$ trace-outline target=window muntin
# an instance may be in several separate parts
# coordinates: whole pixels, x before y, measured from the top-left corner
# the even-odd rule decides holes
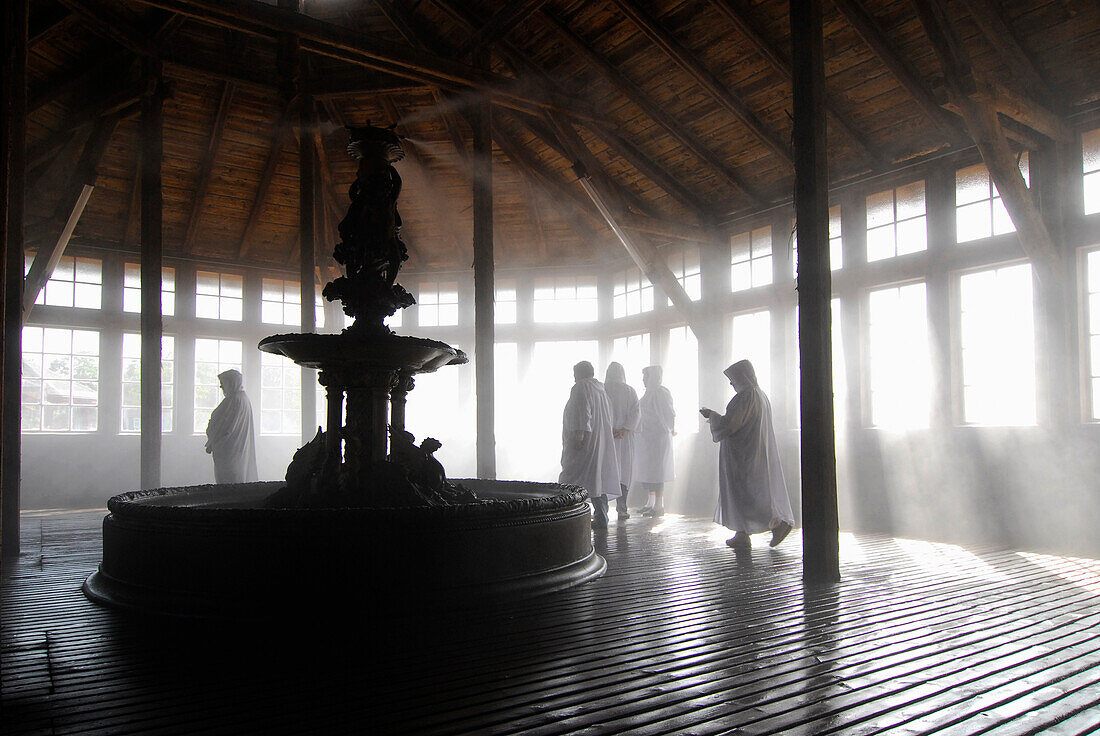
[[[27,326],[22,330],[22,355],[21,428],[23,432],[92,432],[98,429],[99,333],[95,331]]]
[[[458,286],[456,281],[448,282],[423,282],[419,283],[418,306],[419,326],[426,327],[458,326]]]
[[[516,324],[518,315],[517,304],[517,293],[515,282],[510,280],[500,280],[495,286],[494,319],[496,324]]]
[[[538,323],[559,323],[592,322],[598,320],[598,303],[596,278],[583,276],[569,277],[545,277],[536,279],[533,297],[534,321]]]
[[[652,284],[635,266],[615,273],[613,287],[613,317],[617,319],[642,313],[652,311],[654,307],[654,293]]]
[[[686,325],[669,329],[668,355],[662,383],[667,386],[672,394],[676,413],[676,427],[678,431],[689,434],[697,433],[700,425],[698,412],[699,406],[698,344],[695,334]],[[639,385],[639,395],[645,390]]]
[[[120,433],[137,433],[141,431],[141,335],[137,333],[123,333],[122,362],[120,428]],[[162,339],[161,356],[161,382],[162,432],[172,432],[174,417],[174,337],[164,335]]]
[[[957,170],[956,175],[956,236],[959,243],[1015,232],[1015,227],[987,168],[983,163]],[[1020,159],[1019,167],[1026,183],[1030,186],[1028,160],[1026,151]]]
[[[1084,214],[1094,214],[1100,212],[1100,128],[1082,134],[1083,182]]]
[[[302,385],[302,369],[286,357],[264,352],[261,357],[261,402],[260,435],[297,435],[301,433],[302,411],[301,391]],[[322,399],[321,406],[326,403]]]
[[[667,260],[668,265],[674,276],[680,283],[690,298],[694,301],[701,299],[701,273],[699,249],[694,246],[668,255]]]
[[[268,324],[278,324],[294,326],[301,326],[301,287],[299,282],[279,279],[263,278],[261,285],[261,322]]]
[[[38,294],[34,303],[38,305],[91,309],[100,309],[102,304],[102,262],[97,259],[67,256],[63,256],[59,260],[42,290]],[[34,253],[28,253],[25,258],[25,275],[29,272],[34,259]]]
[[[196,338],[195,343],[194,419],[193,430],[196,434],[204,434],[211,413],[218,404],[222,397],[218,375],[226,370],[233,369],[243,372],[242,366],[243,346],[242,341],[202,338]]]
[[[770,396],[771,392],[771,330],[769,309],[733,315],[731,322],[731,345],[730,364],[745,359],[750,360],[754,368],[760,388]]]
[[[1088,369],[1090,398],[1089,405],[1089,418],[1094,421],[1100,421],[1100,250],[1093,250],[1086,255],[1086,319],[1088,334]]]
[[[196,318],[215,319],[233,321],[243,321],[243,277],[239,275],[212,272],[200,270],[196,272]]]
[[[634,387],[640,394],[642,390],[641,378],[643,369],[651,364],[651,337],[649,333],[634,334],[613,339],[611,360],[620,363],[624,368],[627,383]]]
[[[141,309],[140,265],[127,263],[124,267],[123,292],[123,312],[139,313]],[[162,267],[162,277],[161,314],[165,316],[173,316],[175,312],[175,269],[170,267]]]
[[[730,240],[731,266],[731,291],[740,291],[771,284],[773,280],[772,231],[771,226],[766,226],[732,236]]]
[[[968,424],[1004,426],[1032,425],[1036,423],[1035,349],[1034,339],[1031,265],[1025,263],[964,274],[960,278],[960,337],[963,397],[963,421]]]
[[[867,260],[871,262],[927,250],[926,204],[925,199],[925,182],[921,181],[872,194],[866,198],[867,240]]]
[[[925,282],[876,289],[869,293],[870,419],[872,426],[895,429],[915,429],[929,427],[931,396],[931,376]]]

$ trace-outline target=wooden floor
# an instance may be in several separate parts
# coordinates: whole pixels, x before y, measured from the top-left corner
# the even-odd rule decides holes
[[[843,536],[843,583],[829,589],[809,591],[801,583],[798,533],[773,551],[761,536],[750,554],[737,555],[723,544],[723,531],[701,519],[629,520],[598,536],[597,545],[609,563],[605,577],[570,591],[471,615],[437,614],[418,620],[367,622],[353,628],[316,620],[289,623],[275,632],[243,622],[220,624],[147,620],[100,608],[83,599],[79,586],[99,561],[99,512],[24,514],[24,555],[6,563],[2,591],[2,733],[39,734],[632,734],[1077,734],[1100,733],[1100,562],[867,536]]]

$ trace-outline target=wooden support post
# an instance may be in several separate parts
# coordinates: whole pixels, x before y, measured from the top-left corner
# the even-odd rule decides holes
[[[492,136],[491,100],[486,96],[473,107],[471,118],[473,133],[472,167],[475,334],[476,453],[478,478],[496,479],[494,375],[495,312],[493,217]],[[478,63],[487,67],[489,60],[487,51],[481,50],[476,53]]]
[[[162,237],[163,198],[162,185],[163,134],[163,106],[162,85],[159,62],[147,59],[143,63],[145,76],[155,81],[146,87],[151,91],[142,98],[140,131],[141,163],[141,196],[140,321],[141,343],[140,371],[141,421],[140,446],[140,481],[143,489],[160,487],[162,423],[161,369],[162,365]]]
[[[3,355],[2,410],[0,417],[0,496],[3,554],[10,558],[18,556],[20,547],[21,370],[22,293],[24,260],[23,227],[26,165],[25,146],[26,133],[28,0],[9,0],[0,10],[3,19],[1,84],[3,89],[0,113],[0,152],[4,165],[0,170],[5,195],[0,205],[4,208],[0,220],[3,231]]]
[[[316,293],[315,277],[316,245],[316,152],[310,135],[315,119],[312,100],[303,96],[299,141],[299,166],[300,200],[299,204],[300,236],[301,332],[307,333],[316,331],[315,297]],[[308,442],[316,433],[316,378],[314,369],[303,367],[301,371],[302,442]]]
[[[807,583],[826,583],[839,581],[839,527],[837,501],[831,342],[831,279],[829,253],[828,177],[826,147],[825,88],[821,0],[790,0],[791,45],[793,52],[793,125],[796,181],[795,190],[798,248],[799,341],[801,361],[801,484],[802,488],[804,579]]]

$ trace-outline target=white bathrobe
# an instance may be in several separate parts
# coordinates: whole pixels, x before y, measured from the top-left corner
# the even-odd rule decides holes
[[[243,390],[243,378],[237,370],[229,370],[218,375],[225,391],[225,397],[212,412],[206,431],[207,436],[206,449],[213,456],[215,483],[238,483],[256,481],[258,477],[256,459],[252,409],[249,399]]]
[[[647,389],[639,401],[640,417],[635,452],[635,460],[632,480],[637,483],[662,483],[672,481],[675,476],[672,433],[675,423],[675,414],[672,395],[666,387],[659,385]]]
[[[728,404],[724,416],[714,413],[708,420],[714,441],[720,443],[719,460],[719,496],[714,521],[732,530],[753,533],[769,531],[781,520],[794,526],[794,518],[785,482],[773,428],[770,401],[757,385],[753,374],[750,387],[736,394]]]
[[[587,489],[592,499],[604,494],[610,497],[618,497],[621,493],[619,485],[619,467],[614,445],[610,403],[602,384],[593,377],[575,381],[563,413],[562,452],[559,482],[581,486]],[[584,433],[580,449],[575,445],[579,433]]]
[[[613,429],[623,429],[627,430],[624,436],[614,440],[620,471],[620,483],[628,488],[631,486],[635,453],[636,436],[640,413],[638,396],[634,388],[625,382],[625,374],[621,365],[614,363],[608,368],[604,387],[610,402]]]

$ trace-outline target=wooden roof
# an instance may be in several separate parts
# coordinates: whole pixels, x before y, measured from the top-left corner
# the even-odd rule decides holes
[[[609,230],[577,182],[573,164],[579,161],[614,194],[613,209],[627,225],[660,243],[673,231],[693,232],[789,199],[792,189],[790,51],[786,0],[308,0],[304,11],[305,86],[320,104],[317,130],[325,208],[318,259],[326,264],[355,169],[345,153],[344,124],[397,122],[411,155],[398,167],[406,183],[400,205],[413,268],[468,268],[472,257],[469,103],[493,87],[495,241],[498,265],[581,264],[619,255]],[[170,95],[164,104],[164,253],[281,266],[297,264],[298,145],[280,82],[275,28],[291,14],[252,0],[31,0],[28,226],[29,246],[55,238],[68,213],[74,172],[88,169],[96,187],[76,229],[76,238],[135,249],[138,241],[137,102],[143,89],[135,61],[146,54],[161,58]],[[972,145],[959,118],[943,106],[936,79],[944,73],[910,0],[827,0],[824,17],[831,179],[836,183],[930,155]],[[1032,148],[1046,142],[1050,128],[1093,108],[1100,96],[1100,6],[1089,0],[958,0],[949,6],[978,78],[998,85],[1024,107],[1001,120],[1018,146]],[[480,44],[491,51],[488,75],[472,67],[470,50]]]

